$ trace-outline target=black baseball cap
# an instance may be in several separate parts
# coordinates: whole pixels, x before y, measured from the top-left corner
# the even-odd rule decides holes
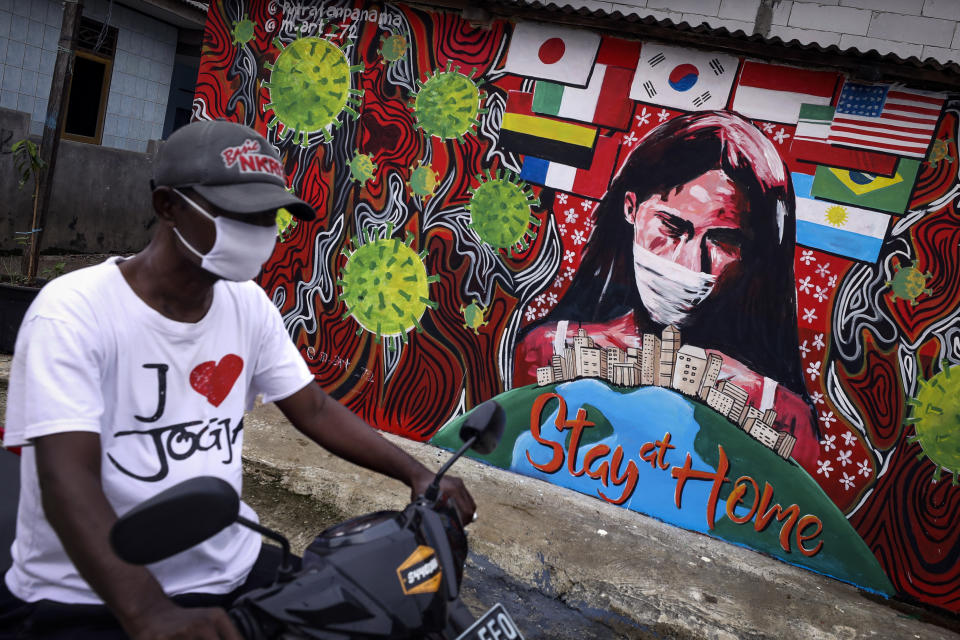
[[[236,214],[251,214],[285,207],[296,219],[313,220],[317,215],[311,206],[287,190],[283,165],[277,152],[259,133],[241,124],[222,120],[206,120],[191,123],[175,131],[161,146],[153,162],[153,186],[189,187],[220,209]]]

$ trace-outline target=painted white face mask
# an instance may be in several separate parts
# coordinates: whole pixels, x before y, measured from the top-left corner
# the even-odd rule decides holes
[[[660,324],[682,327],[693,311],[712,291],[716,281],[716,276],[692,270],[669,259],[661,257],[634,243],[634,261],[636,282],[639,294],[652,320]]]
[[[263,265],[269,258],[274,249],[276,241],[276,228],[272,226],[263,226],[246,223],[220,216],[213,216],[177,189],[172,189],[195,209],[214,223],[216,235],[213,247],[205,254],[198,251],[185,240],[175,226],[173,230],[183,245],[201,259],[201,267],[211,273],[231,281],[245,281],[256,277]]]

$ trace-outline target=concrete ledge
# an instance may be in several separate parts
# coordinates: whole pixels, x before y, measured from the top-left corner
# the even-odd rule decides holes
[[[527,639],[662,638],[725,640],[799,638],[821,640],[841,638],[960,639],[960,634],[916,619],[924,610],[897,611],[893,603],[862,594],[857,588],[701,534],[690,532],[552,485],[465,459],[453,471],[465,480],[478,505],[479,520],[469,527],[471,554],[465,581],[465,600],[477,613],[499,600],[526,617],[522,629]],[[376,510],[402,508],[410,498],[406,487],[336,458],[298,434],[273,405],[259,407],[245,417],[245,495],[267,524],[285,532],[299,553],[321,529],[351,516]],[[430,468],[438,468],[450,453],[428,445],[386,436]],[[10,356],[0,356],[0,412],[4,408]],[[939,622],[956,629],[957,619],[943,615]]]
[[[607,620],[598,635],[565,635],[562,630],[526,637],[652,637],[721,639],[802,638],[814,639],[895,638],[960,638],[958,634],[904,615],[887,604],[865,596],[857,588],[713,538],[686,531],[571,491],[464,459],[453,469],[467,484],[478,505],[479,520],[469,528],[471,549],[479,556],[467,570],[502,573],[517,584]],[[268,469],[281,487],[347,515],[402,507],[409,498],[406,488],[333,457],[298,434],[272,405],[257,408],[245,418],[245,461],[259,469]],[[391,440],[433,469],[450,454],[431,446],[390,436]],[[286,530],[302,548],[319,530],[292,525]],[[263,519],[271,520],[268,507]]]

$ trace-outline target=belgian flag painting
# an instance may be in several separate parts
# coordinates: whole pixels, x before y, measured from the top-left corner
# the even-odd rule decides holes
[[[510,151],[572,166],[583,169],[590,169],[593,158],[593,152],[597,139],[597,128],[586,125],[540,115],[533,112],[533,93],[509,91],[507,103],[500,130],[499,145]]]

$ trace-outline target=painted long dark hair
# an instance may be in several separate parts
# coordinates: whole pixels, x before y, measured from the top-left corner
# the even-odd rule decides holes
[[[710,170],[722,169],[745,195],[750,207],[741,215],[744,236],[739,277],[718,289],[702,304],[682,329],[682,342],[719,350],[802,395],[806,395],[799,356],[794,272],[795,200],[788,172],[774,145],[753,125],[732,112],[703,112],[675,118],[654,129],[636,146],[596,211],[596,227],[584,251],[583,261],[568,290],[555,308],[539,324],[563,320],[605,323],[633,310],[639,331],[660,331],[663,327],[652,321],[638,294],[634,276],[632,227],[623,214],[625,193],[632,190],[640,203],[657,193],[663,197]]]

